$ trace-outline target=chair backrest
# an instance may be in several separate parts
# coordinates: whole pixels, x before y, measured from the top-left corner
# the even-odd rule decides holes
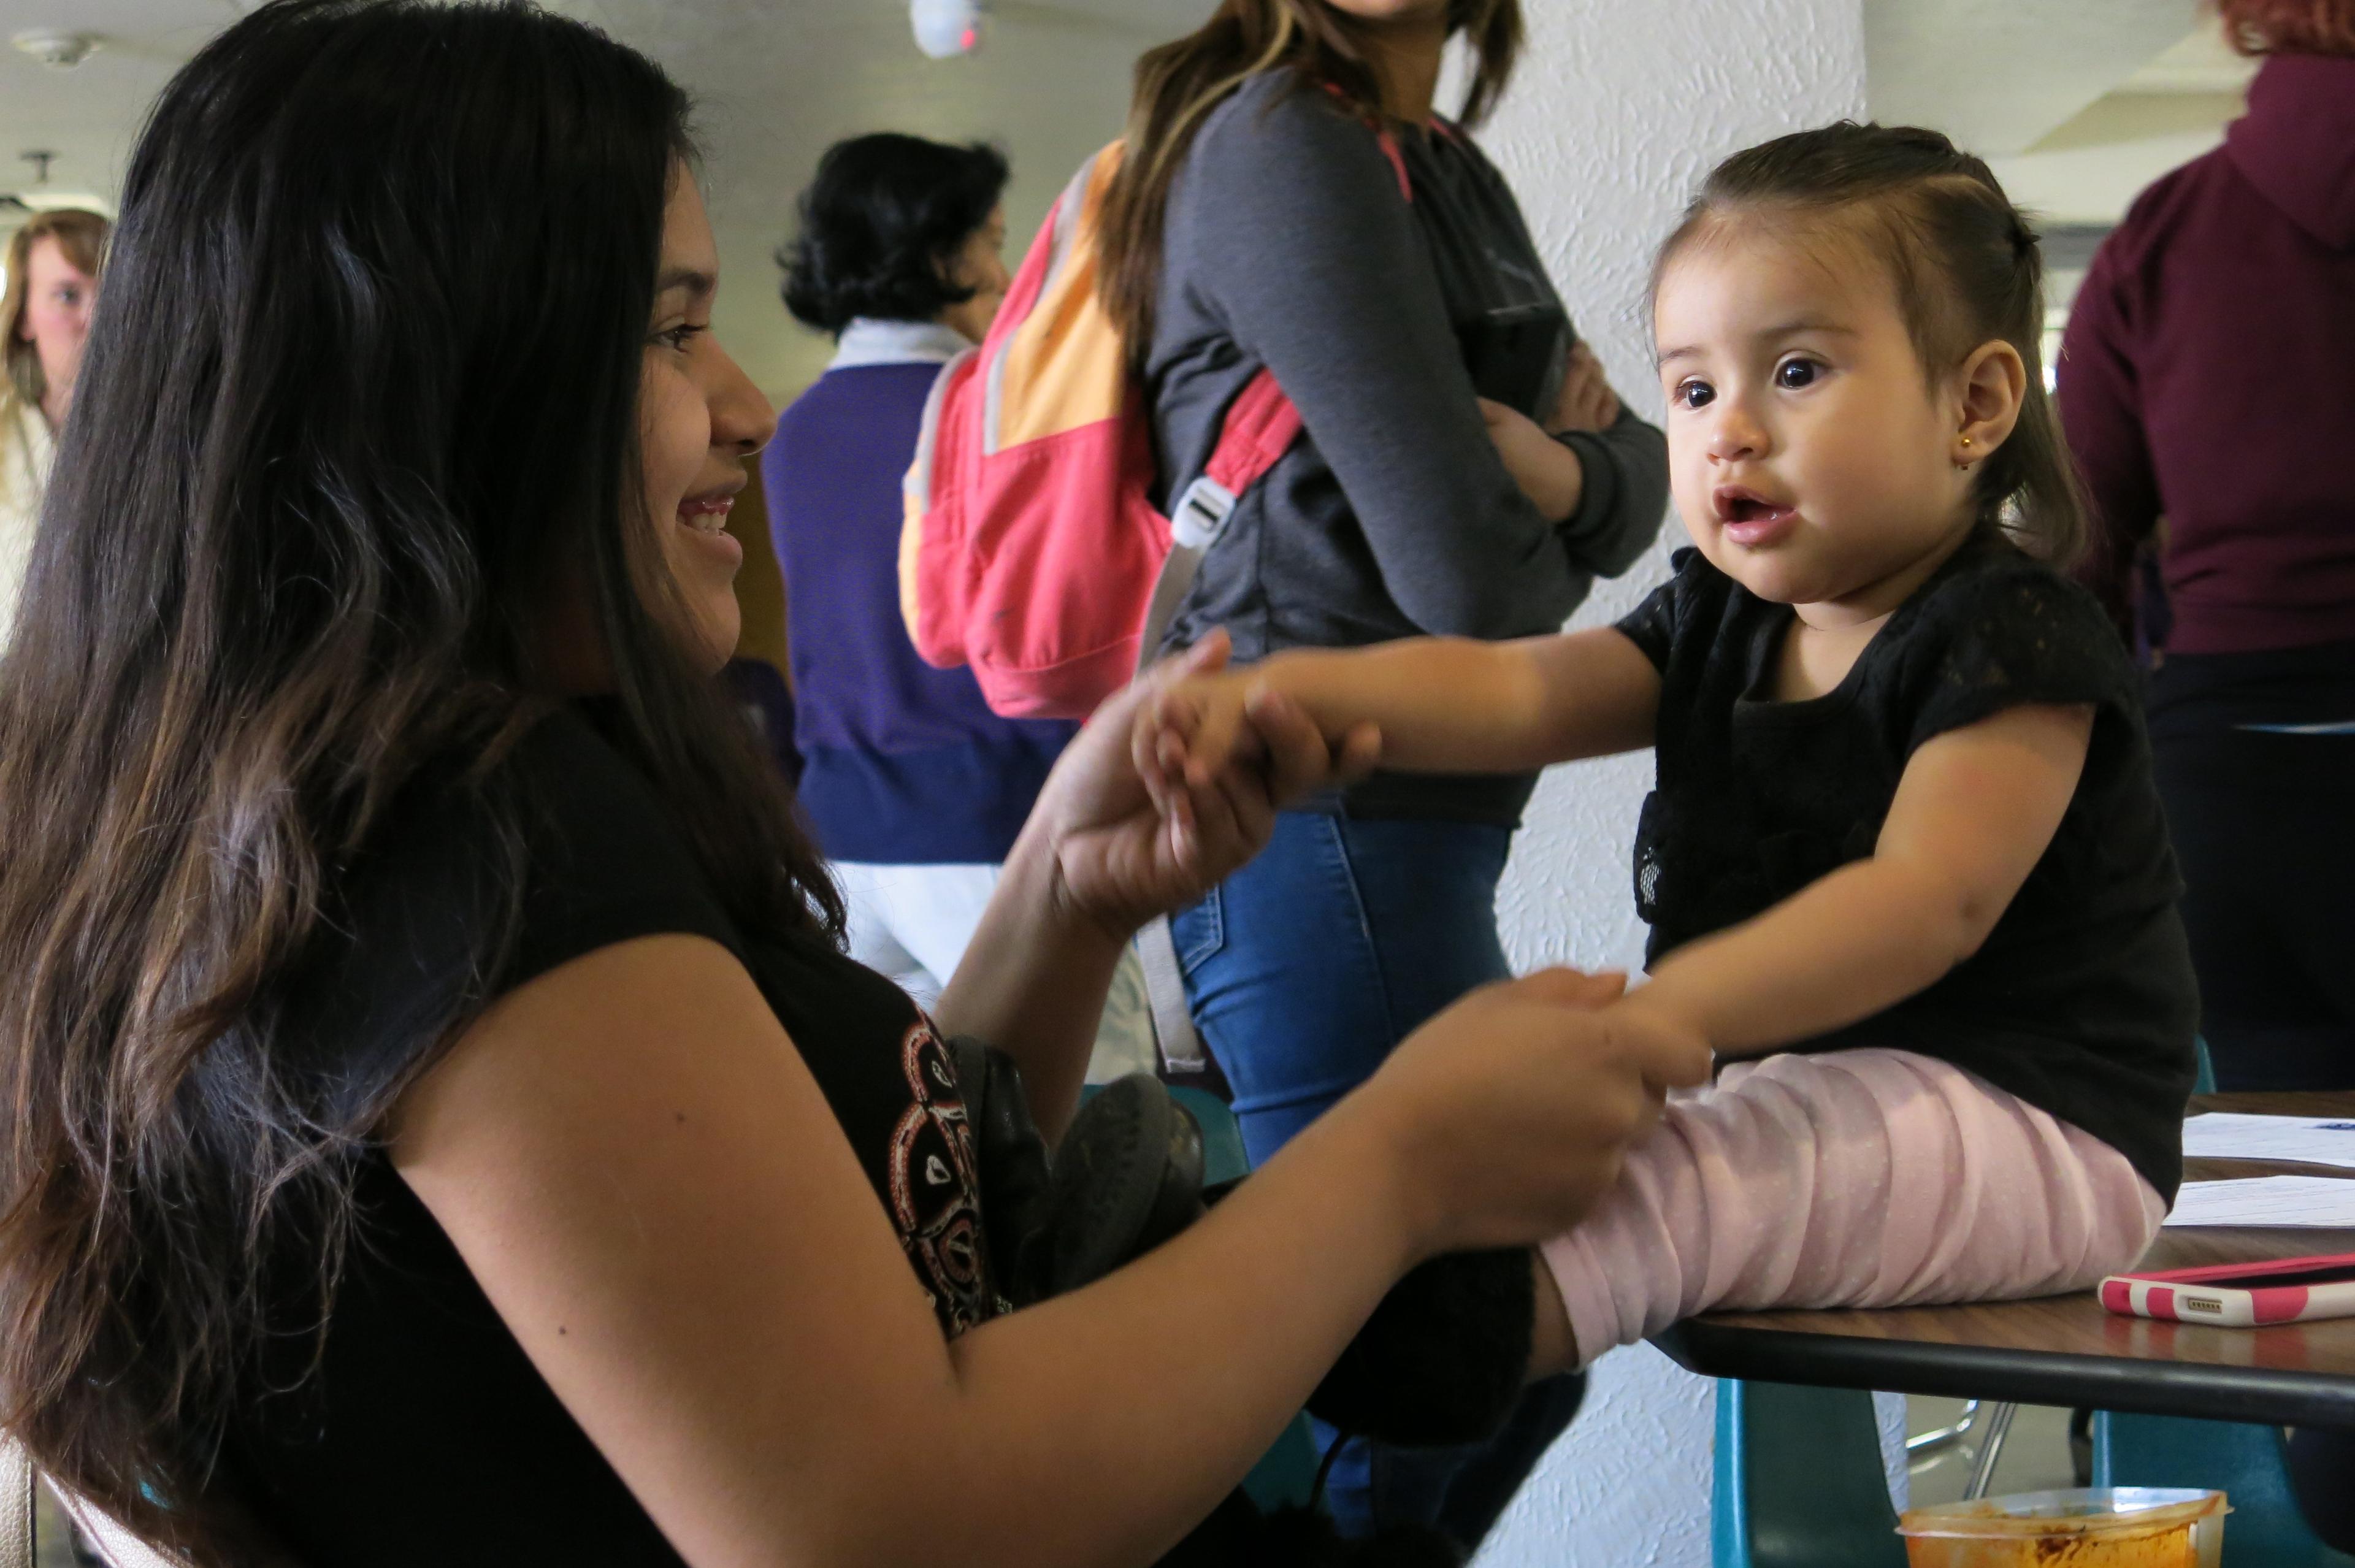
[[[2105,1412],[2094,1417],[2094,1485],[2198,1488],[2223,1490],[2232,1511],[2227,1522],[2231,1561],[2273,1568],[2355,1568],[2355,1558],[2333,1550],[2313,1533],[2291,1488],[2282,1430],[2278,1426]]]
[[[1717,1384],[1712,1568],[1903,1568],[1907,1562],[1886,1479],[1870,1392],[1725,1380]]]

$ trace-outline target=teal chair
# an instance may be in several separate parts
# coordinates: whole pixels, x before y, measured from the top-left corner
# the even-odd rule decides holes
[[[1721,1379],[1717,1386],[1711,1568],[1904,1568],[1906,1560],[1886,1481],[1870,1392]]]
[[[2094,1484],[2225,1490],[2232,1510],[2225,1530],[2230,1561],[2243,1568],[2355,1568],[2355,1559],[2324,1545],[2307,1525],[2289,1485],[2283,1431],[2277,1426],[2103,1412],[2094,1421]]]

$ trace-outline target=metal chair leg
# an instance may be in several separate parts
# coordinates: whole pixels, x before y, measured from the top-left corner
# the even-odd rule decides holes
[[[1964,1500],[1977,1500],[1987,1496],[2000,1455],[2018,1408],[2015,1403],[1993,1403],[1987,1410],[1987,1429],[1975,1455],[1972,1471],[1963,1495]]]
[[[1949,1425],[1913,1435],[1906,1440],[1905,1448],[1910,1461],[1924,1462],[1942,1455],[1958,1444],[1974,1430],[1981,1413],[1982,1402],[1973,1399],[1964,1403],[1955,1421]]]

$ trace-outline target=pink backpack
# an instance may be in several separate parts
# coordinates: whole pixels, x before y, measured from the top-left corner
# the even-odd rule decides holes
[[[1063,190],[1027,255],[985,342],[945,366],[928,400],[914,462],[906,478],[900,568],[902,614],[916,649],[934,667],[969,665],[991,709],[1006,717],[1082,719],[1152,659],[1204,556],[1242,495],[1280,460],[1301,431],[1299,412],[1264,368],[1231,404],[1211,460],[1165,517],[1149,498],[1156,477],[1148,411],[1119,328],[1097,296],[1102,204],[1122,162],[1118,142],[1090,158]],[[1407,175],[1394,141],[1381,140],[1404,190]]]
[[[1229,409],[1212,458],[1165,517],[1149,498],[1156,477],[1149,411],[1120,330],[1097,296],[1102,209],[1124,152],[1116,142],[1083,164],[1049,212],[985,341],[944,367],[929,395],[915,457],[905,481],[900,574],[902,615],[918,653],[936,667],[969,665],[988,707],[1005,717],[1083,719],[1151,660],[1236,502],[1295,442],[1303,421],[1270,371],[1261,369]],[[1158,920],[1136,939],[1159,1050],[1171,1072],[1199,1072],[1209,1064],[1190,1019],[1169,923]],[[1396,141],[1383,133],[1380,144],[1411,200],[1408,175]]]

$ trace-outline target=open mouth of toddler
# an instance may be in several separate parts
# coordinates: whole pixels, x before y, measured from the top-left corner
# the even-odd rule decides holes
[[[1747,488],[1739,486],[1721,486],[1713,493],[1713,504],[1720,522],[1731,525],[1754,525],[1777,523],[1792,515],[1796,508],[1768,499]]]

